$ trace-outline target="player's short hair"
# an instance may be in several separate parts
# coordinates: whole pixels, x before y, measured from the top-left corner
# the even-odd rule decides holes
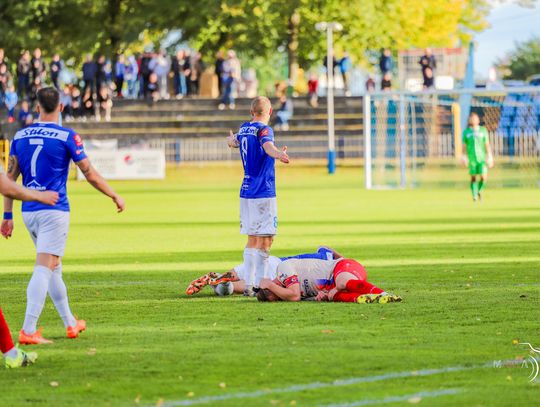
[[[270,100],[266,97],[262,96],[259,96],[254,99],[253,100],[251,104],[251,111],[253,115],[258,115],[269,114],[272,107]]]
[[[473,111],[469,114],[469,119],[473,117],[478,117],[476,118],[480,119],[480,115],[477,112]]]
[[[57,89],[49,86],[50,87],[45,87],[37,91],[37,98],[39,105],[45,113],[53,113],[57,108],[60,102],[60,97],[59,93]]]
[[[267,289],[259,289],[256,295],[256,298],[261,302],[271,302],[280,301],[280,298],[271,291]]]

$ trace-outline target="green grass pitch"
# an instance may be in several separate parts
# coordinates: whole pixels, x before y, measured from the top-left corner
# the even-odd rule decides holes
[[[428,406],[530,406],[540,401],[539,383],[528,383],[529,368],[521,366],[479,367],[487,363],[529,356],[526,349],[512,342],[529,342],[540,349],[540,230],[540,189],[487,189],[484,202],[473,204],[467,188],[364,191],[359,168],[342,168],[332,177],[322,167],[278,167],[278,199],[280,226],[272,253],[283,256],[312,250],[324,243],[365,264],[372,282],[405,298],[402,304],[259,303],[242,297],[217,298],[208,290],[190,299],[183,294],[187,282],[204,272],[226,270],[240,262],[245,238],[238,233],[238,190],[242,173],[236,164],[228,166],[186,167],[170,170],[166,181],[113,183],[127,200],[127,212],[117,215],[111,202],[84,183],[71,182],[72,224],[63,268],[73,311],[88,322],[88,330],[76,340],[69,340],[49,299],[40,321],[45,336],[56,341],[53,345],[36,347],[40,357],[34,367],[10,371],[0,368],[0,406],[152,406],[156,405],[281,406],[403,404],[418,403]],[[32,271],[34,251],[18,212],[14,239],[0,242],[0,303],[16,336],[24,316],[26,285]],[[332,382],[354,378],[349,382]]]

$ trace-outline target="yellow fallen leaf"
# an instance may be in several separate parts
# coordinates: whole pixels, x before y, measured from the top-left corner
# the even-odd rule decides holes
[[[51,387],[58,387],[59,385],[60,384],[56,381],[52,381],[49,383]]]
[[[161,398],[156,402],[156,407],[162,407],[164,404],[164,400],[165,399]]]
[[[188,392],[187,395],[187,397],[194,397],[195,395],[195,393],[191,391],[192,392]]]
[[[219,382],[219,387],[223,389],[226,388],[226,383],[222,382],[220,384]]]
[[[407,400],[411,404],[416,404],[421,403],[419,402],[423,399],[422,398],[418,396],[414,396],[416,397],[413,397]]]

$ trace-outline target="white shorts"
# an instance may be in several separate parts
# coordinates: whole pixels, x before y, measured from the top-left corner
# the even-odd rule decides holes
[[[277,269],[279,265],[282,261],[279,257],[273,256],[269,256],[268,263],[268,279],[274,280],[277,276]],[[246,272],[244,263],[241,264],[236,266],[235,265],[234,269],[239,279],[245,281]]]
[[[240,198],[240,233],[245,235],[254,236],[272,236],[277,234],[277,202],[275,197],[273,198],[268,198],[250,199]]]
[[[44,253],[62,257],[64,254],[70,222],[70,212],[54,210],[41,210],[33,212],[22,212],[24,222],[36,247],[37,253]]]

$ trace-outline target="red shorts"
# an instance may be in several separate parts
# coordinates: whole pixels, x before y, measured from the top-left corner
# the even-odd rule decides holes
[[[339,274],[344,273],[349,273],[354,275],[358,280],[365,281],[367,280],[367,273],[365,269],[361,264],[354,260],[350,259],[343,259],[337,263],[334,269],[333,274],[333,278],[335,282]]]

